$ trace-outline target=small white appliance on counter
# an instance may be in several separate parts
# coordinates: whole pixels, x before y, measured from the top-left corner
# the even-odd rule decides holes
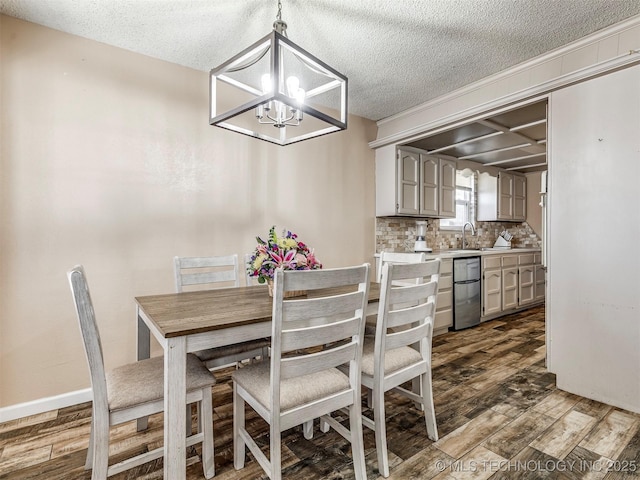
[[[432,252],[431,248],[427,247],[426,238],[427,221],[416,221],[417,232],[416,236],[416,240],[414,246],[414,252]]]

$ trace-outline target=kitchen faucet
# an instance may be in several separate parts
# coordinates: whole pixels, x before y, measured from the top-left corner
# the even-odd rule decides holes
[[[463,225],[462,230],[462,249],[466,249],[466,240],[465,233],[466,227],[468,224],[471,228],[472,236],[476,236],[476,231],[472,223],[471,222],[467,222]]]

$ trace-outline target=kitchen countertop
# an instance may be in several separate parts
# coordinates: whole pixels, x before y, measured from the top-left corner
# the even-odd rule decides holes
[[[493,255],[499,254],[500,255],[527,253],[537,253],[542,252],[540,248],[532,248],[493,248],[484,250],[464,249],[434,250],[433,252],[425,254],[427,259],[444,258],[460,258],[480,256]]]
[[[493,255],[499,254],[504,255],[508,254],[531,253],[537,253],[541,252],[541,248],[530,247],[525,248],[491,248],[483,250],[471,249],[453,249],[435,250],[432,252],[426,254],[426,259],[447,258],[460,258],[480,256]],[[379,257],[379,253],[375,253],[375,257]],[[414,252],[405,252],[409,254]]]

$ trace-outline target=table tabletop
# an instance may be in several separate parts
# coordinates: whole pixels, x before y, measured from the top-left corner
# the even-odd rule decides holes
[[[256,323],[271,321],[273,300],[265,286],[258,286],[224,288],[220,289],[136,297],[137,305],[165,338],[169,338],[221,330]],[[380,283],[370,282],[368,303],[376,303],[380,298]],[[312,298],[326,294],[331,291],[337,293],[348,290],[337,288],[307,292],[306,298]]]

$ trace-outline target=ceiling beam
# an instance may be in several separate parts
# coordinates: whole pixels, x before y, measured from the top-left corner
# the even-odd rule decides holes
[[[515,137],[522,141],[529,143],[536,150],[541,151],[546,149],[538,145],[538,141],[528,136],[513,130],[520,127],[514,127],[510,128],[491,120],[479,120],[478,123],[502,132],[510,136]]]
[[[547,166],[547,162],[546,161],[542,163],[540,163],[527,165],[523,166],[506,168],[505,170],[511,171],[516,170],[521,171],[519,170],[525,169],[532,168],[536,167]]]
[[[516,149],[525,148],[530,146],[529,142],[524,144],[521,144],[502,148],[485,151],[469,155],[458,157],[461,160],[467,160],[483,156],[488,154],[492,154]]]
[[[476,142],[489,138],[499,135],[501,135],[505,132],[499,131],[477,137],[460,142],[449,145],[444,146],[433,150],[428,150],[428,154],[432,154],[451,149],[464,145]]]
[[[502,164],[506,163],[510,163],[515,161],[528,159],[537,157],[542,156],[546,156],[546,150],[545,152],[522,156],[493,162],[491,162],[483,164],[483,165],[488,166],[493,166]],[[519,168],[523,168],[525,167],[521,167]]]

